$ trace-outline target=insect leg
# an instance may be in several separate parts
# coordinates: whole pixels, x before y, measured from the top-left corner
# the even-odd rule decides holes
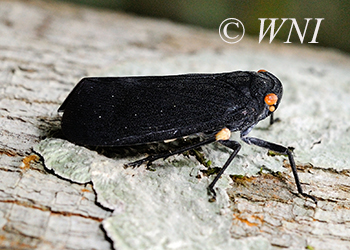
[[[238,142],[229,140],[218,140],[219,143],[223,145],[232,149],[233,151],[230,156],[227,160],[226,162],[214,179],[210,184],[208,187],[208,190],[213,196],[212,200],[213,199],[215,200],[216,193],[214,189],[214,187],[216,183],[222,175],[240,150],[241,146]]]
[[[204,145],[209,144],[215,141],[217,139],[213,138],[209,138],[209,139],[202,141],[196,144],[191,145],[187,147],[176,150],[171,152],[167,152],[149,156],[140,160],[130,163],[126,164],[129,166],[138,166],[146,162],[149,164],[158,159],[163,158],[165,159],[173,155],[179,154],[185,152],[199,147]]]
[[[274,120],[274,113],[271,113],[270,118],[270,125],[272,125],[276,122],[280,121],[280,118],[275,118]]]
[[[283,146],[269,142],[265,141],[264,140],[252,137],[244,137],[244,131],[241,135],[241,139],[248,144],[252,144],[261,147],[274,151],[278,153],[284,154],[288,155],[288,158],[291,166],[295,181],[299,194],[300,194],[311,199],[317,204],[317,202],[316,198],[310,195],[303,192],[298,175],[294,159],[292,154],[292,150]]]
[[[271,126],[274,122],[273,113],[271,113],[270,118],[270,124]]]

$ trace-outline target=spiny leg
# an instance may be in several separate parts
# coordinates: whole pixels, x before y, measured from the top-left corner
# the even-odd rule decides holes
[[[185,152],[199,147],[204,145],[209,144],[215,141],[217,139],[213,138],[210,138],[206,140],[200,142],[183,148],[170,152],[166,152],[154,155],[149,156],[140,160],[130,163],[126,164],[129,166],[138,166],[146,162],[149,164],[150,164],[154,161],[161,158],[165,159],[173,155],[179,154]]]
[[[126,165],[133,166],[138,166],[146,162],[150,163],[158,159],[162,158],[166,158],[173,155],[182,153],[189,150],[217,141],[222,144],[234,150],[234,151],[230,156],[222,168],[214,179],[208,187],[208,190],[213,196],[211,200],[215,200],[216,194],[214,187],[216,183],[230,164],[234,158],[237,154],[241,147],[239,143],[235,141],[230,141],[229,139],[231,135],[231,130],[225,128],[220,131],[213,137],[198,143],[172,152],[168,152],[147,157],[138,161],[133,162]]]
[[[233,151],[230,156],[227,160],[223,167],[221,168],[219,172],[214,179],[210,184],[208,187],[209,194],[210,193],[211,193],[213,197],[212,196],[211,200],[215,200],[216,194],[214,187],[216,183],[222,175],[240,150],[241,146],[238,142],[229,140],[218,140],[219,143],[223,145],[232,149]]]
[[[317,204],[317,202],[316,198],[310,195],[303,192],[299,179],[294,159],[292,153],[291,149],[280,145],[265,141],[264,140],[252,137],[244,137],[244,131],[241,135],[241,139],[248,144],[252,144],[261,147],[283,154],[287,154],[291,166],[295,181],[298,191],[302,196],[307,197],[311,199]]]

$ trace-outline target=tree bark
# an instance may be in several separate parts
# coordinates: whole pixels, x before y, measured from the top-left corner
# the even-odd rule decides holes
[[[279,41],[259,44],[258,38],[246,37],[239,43],[231,45],[222,42],[217,31],[204,30],[159,20],[47,1],[0,1],[0,174],[0,248],[7,249],[212,249],[216,247],[223,249],[303,249],[312,247],[316,249],[350,249],[349,212],[350,200],[348,178],[350,96],[349,57],[335,51],[299,45],[283,44]],[[281,79],[285,88],[285,95],[277,114],[281,121],[269,127],[267,121],[263,122],[252,132],[254,136],[295,148],[294,152],[303,189],[318,198],[318,204],[298,195],[289,165],[284,156],[268,156],[265,150],[244,145],[238,156],[218,183],[218,202],[208,203],[205,189],[210,180],[201,171],[206,168],[193,157],[177,156],[154,164],[155,172],[143,168],[123,169],[123,163],[133,160],[120,154],[114,159],[60,139],[60,119],[57,109],[79,79],[85,76],[173,74],[192,72],[220,72],[238,70],[257,70],[261,68],[271,71]],[[216,145],[202,148],[204,157],[220,168],[230,152]]]

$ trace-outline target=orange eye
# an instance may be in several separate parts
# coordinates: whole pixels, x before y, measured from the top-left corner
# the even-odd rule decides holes
[[[268,72],[266,70],[260,69],[262,70],[258,70],[258,73],[264,72]]]
[[[270,106],[276,104],[278,99],[277,95],[273,93],[269,93],[271,94],[266,95],[264,99],[265,103]]]

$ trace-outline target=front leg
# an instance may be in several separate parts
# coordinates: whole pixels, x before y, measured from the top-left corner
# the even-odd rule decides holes
[[[214,187],[216,183],[220,178],[232,161],[240,150],[241,146],[238,142],[229,140],[218,140],[219,143],[233,150],[233,151],[227,160],[224,165],[214,179],[210,184],[208,187],[209,194],[213,195],[211,196],[213,197],[209,200],[214,201],[216,198],[216,193],[214,189]]]
[[[264,140],[252,137],[245,137],[246,132],[241,134],[241,139],[248,144],[252,144],[261,147],[271,150],[275,152],[287,155],[291,166],[298,192],[305,197],[307,197],[311,199],[317,204],[317,202],[316,198],[310,195],[303,192],[299,179],[294,159],[292,153],[291,149],[280,145],[265,141]]]

